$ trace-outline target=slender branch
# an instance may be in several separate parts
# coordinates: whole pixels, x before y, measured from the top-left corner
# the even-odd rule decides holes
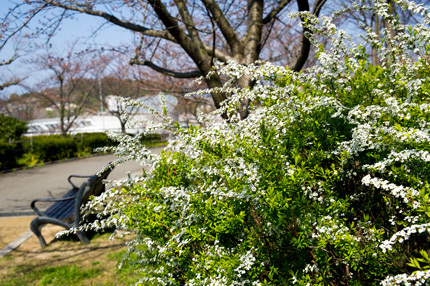
[[[94,10],[91,7],[87,8],[83,8],[83,6],[79,7],[77,6],[67,5],[57,1],[45,0],[46,4],[57,7],[72,11],[74,11],[86,14],[103,18],[109,22],[113,24],[124,28],[132,31],[139,32],[145,35],[155,37],[159,37],[171,41],[175,41],[175,39],[171,36],[169,32],[164,30],[158,30],[150,29],[140,25],[135,24],[131,22],[120,19],[111,14],[102,11]]]
[[[213,37],[212,39],[213,43],[212,41],[211,59],[211,64],[214,65],[215,65],[214,61],[215,57],[216,43],[216,30],[214,20],[212,16],[211,17],[211,12],[206,7],[206,12],[209,18],[210,18],[212,29],[213,34],[212,37]]]
[[[2,90],[10,86],[16,85],[20,83],[22,79],[16,79],[16,80],[4,83],[0,85],[0,90]]]
[[[13,56],[8,59],[8,60],[0,62],[0,66],[12,64],[11,63],[18,58],[18,56],[16,55]]]
[[[191,15],[188,10],[187,6],[183,0],[174,0],[175,3],[182,18],[189,35],[193,40],[197,44],[201,44],[202,42],[200,38],[196,29],[196,26]]]
[[[9,35],[3,41],[0,46],[0,49],[2,49],[12,37],[18,33],[27,26],[32,19],[47,6],[46,4],[44,5],[42,5],[39,9],[35,10],[35,12],[31,14],[31,16],[27,18],[27,19],[18,29],[14,31]]]
[[[196,78],[203,75],[200,71],[183,72],[177,72],[163,68],[149,61],[145,60],[139,60],[135,58],[134,58],[130,60],[130,64],[135,65],[141,65],[150,67],[152,69],[165,75],[171,76],[177,78]]]
[[[211,13],[213,16],[213,18],[230,47],[233,53],[236,54],[240,52],[242,48],[242,45],[234,29],[230,24],[226,18],[224,14],[218,5],[215,0],[201,0],[205,6]]]
[[[279,5],[270,12],[267,16],[263,18],[263,24],[267,24],[271,21],[276,18],[276,16],[292,1],[290,0],[283,0]]]
[[[313,10],[312,14],[313,13],[316,17],[318,17],[321,11],[323,5],[325,4],[326,0],[317,0],[314,5]]]
[[[222,62],[233,61],[234,59],[233,57],[226,53],[218,49],[213,49],[213,46],[212,46],[205,44],[204,45],[205,49],[209,56],[214,57],[221,61]]]
[[[264,40],[263,40],[261,45],[261,49],[263,49],[263,47],[264,47],[266,43],[269,38],[274,26],[275,22],[276,21],[272,21],[272,22],[266,35]]]

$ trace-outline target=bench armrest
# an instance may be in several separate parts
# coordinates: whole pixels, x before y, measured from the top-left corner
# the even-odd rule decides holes
[[[80,188],[73,184],[73,182],[71,180],[71,178],[77,177],[75,178],[89,178],[92,176],[90,175],[70,175],[68,178],[68,182],[71,184],[74,189],[76,189]]]
[[[38,198],[34,199],[31,203],[31,208],[40,216],[45,216],[44,212],[41,211],[35,206],[36,202],[56,202],[63,201],[72,200],[76,199],[76,196],[71,196],[73,197],[59,198]]]

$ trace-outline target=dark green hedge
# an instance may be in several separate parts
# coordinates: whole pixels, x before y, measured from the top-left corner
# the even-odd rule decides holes
[[[90,153],[94,153],[94,149],[99,147],[110,146],[114,145],[116,143],[109,139],[108,136],[104,133],[99,132],[97,133],[81,133],[74,135],[74,139],[75,141],[78,145],[80,150],[82,151],[86,151]]]
[[[142,137],[142,142],[148,142],[157,141],[161,141],[161,134],[147,134],[143,136]]]
[[[72,137],[66,137],[64,138],[59,135],[50,135],[48,136],[37,136],[33,137],[33,147],[31,152],[39,157],[39,161],[47,162],[76,157],[78,153],[78,146]],[[26,144],[26,149],[30,149],[32,147],[28,144],[31,142],[27,141]]]
[[[22,141],[11,143],[0,141],[0,170],[7,170],[18,167],[27,166],[26,160],[21,158],[37,158],[37,162],[48,162],[83,156],[95,153],[94,150],[99,147],[112,146],[116,143],[109,139],[105,133],[79,133],[81,134],[71,135],[64,138],[59,135],[46,135],[21,138]],[[152,142],[161,140],[161,134],[150,134],[142,138],[142,142]]]
[[[0,159],[1,157],[0,164],[0,170],[4,170],[11,169],[17,166],[16,145],[17,144],[12,144],[0,141]]]

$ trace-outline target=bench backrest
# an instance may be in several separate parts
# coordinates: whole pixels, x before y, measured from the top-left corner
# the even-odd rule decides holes
[[[102,182],[107,179],[108,176],[111,172],[113,168],[114,167],[110,164],[109,166],[105,168],[103,172],[99,175],[94,175],[90,177],[87,181],[88,184],[90,188],[87,189],[83,194],[82,198],[82,202],[87,202],[91,195],[92,196],[97,196],[104,192],[106,188],[104,183]]]
[[[103,182],[108,176],[115,166],[110,163],[103,169],[103,172],[98,175],[97,174],[92,176],[85,182],[81,185],[78,192],[76,197],[74,211],[74,215],[75,227],[78,227],[80,223],[80,218],[81,206],[87,202],[91,196],[97,196],[101,194],[105,191],[105,185]]]

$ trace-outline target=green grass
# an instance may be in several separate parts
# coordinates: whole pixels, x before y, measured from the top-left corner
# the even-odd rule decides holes
[[[47,263],[35,264],[33,260],[23,264],[12,267],[2,276],[0,272],[0,285],[5,286],[13,286],[30,285],[41,286],[68,285],[72,286],[77,285],[101,285],[105,286],[128,285],[135,285],[143,275],[132,265],[125,260],[120,269],[119,266],[127,250],[123,249],[122,250],[111,252],[102,257],[88,261],[88,259],[82,258],[83,261],[87,262],[85,266],[83,263],[76,262],[65,265],[52,265],[56,263]],[[13,263],[13,258],[9,256],[5,256],[1,260]],[[59,257],[58,261],[62,260],[58,255],[54,255],[51,258]],[[100,239],[105,239],[102,235]]]
[[[140,278],[142,278],[143,275],[136,269],[136,267],[131,264],[126,260],[123,261],[123,257],[124,258],[127,251],[126,250],[122,250],[122,251],[112,253],[107,255],[108,259],[116,262],[117,270],[116,274],[118,278],[118,282],[122,285],[133,285],[138,282]],[[119,268],[121,261],[122,263],[121,268]]]
[[[83,269],[75,265],[64,265],[62,266],[45,267],[39,270],[32,270],[27,267],[15,267],[14,272],[15,276],[2,281],[2,285],[7,286],[30,285],[37,285],[41,286],[54,285],[81,285],[81,282],[86,279],[96,277],[103,273],[101,268],[92,267],[87,269]]]

